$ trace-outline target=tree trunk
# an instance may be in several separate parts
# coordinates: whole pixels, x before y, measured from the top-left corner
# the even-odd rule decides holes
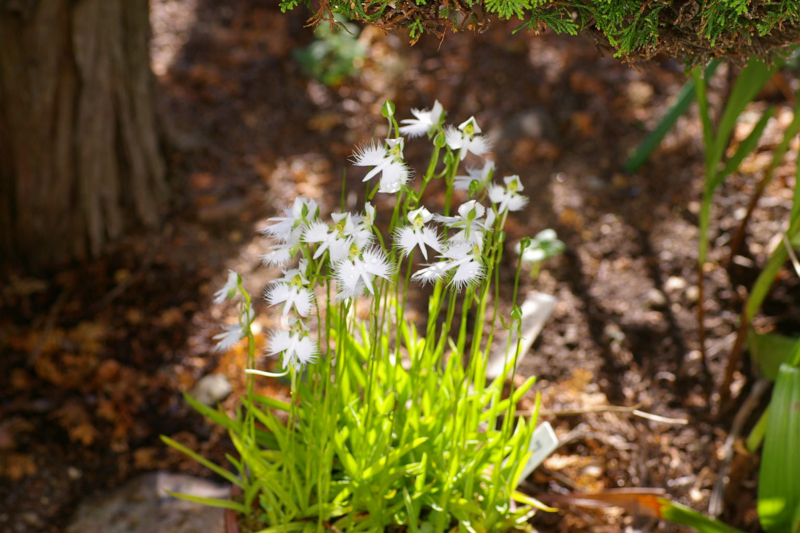
[[[166,196],[165,171],[157,133],[153,80],[149,59],[149,0],[0,0],[0,262],[4,257],[34,268],[97,254],[128,227],[139,223],[152,227],[159,223],[159,207]]]

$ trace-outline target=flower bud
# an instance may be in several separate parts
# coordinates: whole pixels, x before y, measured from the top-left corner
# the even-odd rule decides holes
[[[388,119],[394,116],[395,112],[395,104],[389,100],[386,100],[381,108],[381,112],[382,116]]]

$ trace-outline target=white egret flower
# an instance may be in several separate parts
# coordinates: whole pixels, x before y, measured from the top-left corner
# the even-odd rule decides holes
[[[402,250],[404,255],[408,256],[414,248],[419,247],[425,260],[428,259],[426,247],[429,247],[438,252],[442,253],[442,245],[438,234],[435,229],[425,225],[428,221],[432,220],[433,216],[425,207],[421,207],[408,213],[408,219],[411,225],[396,229],[395,241]]]
[[[349,238],[355,243],[359,250],[363,250],[368,245],[372,242],[373,235],[369,228],[364,221],[364,217],[358,214],[347,213],[345,214],[337,214],[335,213],[331,215],[336,225],[342,235]]]
[[[410,180],[411,172],[404,162],[403,155],[403,137],[395,139],[386,139],[384,147],[371,143],[360,148],[354,155],[354,165],[359,166],[369,166],[373,167],[363,179],[364,182],[368,181],[376,175],[381,174],[378,192],[395,193]]]
[[[270,345],[267,353],[270,355],[276,355],[280,354],[282,358],[282,363],[284,367],[293,367],[297,370],[301,370],[304,365],[315,361],[319,353],[317,345],[302,328],[297,329],[293,327],[294,331],[278,330],[272,330],[270,334]]]
[[[475,200],[471,200],[459,206],[458,215],[449,217],[438,215],[433,215],[436,220],[447,225],[451,228],[460,230],[448,240],[453,244],[466,243],[482,247],[484,238],[484,234],[493,224],[495,220],[494,212],[490,210],[487,212],[486,208]]]
[[[480,247],[465,242],[452,245],[439,256],[444,260],[430,265],[415,273],[411,278],[424,284],[444,279],[452,271],[452,277],[449,284],[459,290],[468,285],[476,283],[482,279],[485,273],[485,269],[479,259]]]
[[[466,243],[454,246],[451,246],[442,256],[449,260],[450,269],[456,269],[450,282],[453,285],[459,290],[468,285],[479,282],[486,271],[476,255],[480,253],[480,247]]]
[[[502,213],[505,211],[520,211],[528,202],[528,198],[518,193],[524,189],[518,175],[508,177],[504,177],[505,187],[492,183],[488,185],[488,195],[492,203],[497,204],[497,212]]]
[[[426,109],[422,110],[415,109],[411,109],[411,113],[417,118],[413,119],[405,119],[400,122],[405,125],[401,126],[399,132],[412,138],[430,133],[439,123],[444,111],[443,107],[437,99],[431,110]]]
[[[280,242],[270,247],[269,252],[260,256],[262,263],[266,266],[271,266],[282,267],[292,260],[299,251],[300,240],[305,227],[301,225],[291,232],[284,242]]]
[[[481,130],[472,116],[466,121],[457,127],[457,129],[451,126],[445,127],[445,136],[447,145],[454,150],[458,150],[460,160],[464,160],[468,151],[477,156],[482,156],[490,150],[490,144],[488,139],[480,134]]]
[[[234,298],[238,289],[239,275],[234,271],[229,269],[229,272],[227,280],[223,288],[214,293],[214,303],[219,304],[228,299]]]
[[[224,352],[228,350],[244,337],[244,332],[242,326],[238,324],[235,324],[230,326],[225,326],[222,328],[226,331],[216,335],[212,338],[218,341],[215,348],[216,352]]]
[[[479,169],[475,168],[467,168],[467,175],[455,176],[454,183],[454,189],[459,190],[469,190],[470,186],[472,182],[477,182],[482,186],[488,183],[495,170],[495,163],[490,160],[486,160],[483,167]]]
[[[390,280],[392,269],[387,260],[379,249],[374,248],[360,252],[352,250],[350,259],[339,262],[335,268],[335,275],[341,290],[347,294],[357,294],[358,284],[363,281],[364,286],[371,294],[375,294],[373,280],[375,276]]]
[[[293,306],[298,315],[306,317],[310,314],[314,297],[313,291],[295,284],[282,283],[275,284],[265,290],[265,300],[272,306],[284,303],[282,315],[287,316]]]
[[[433,283],[442,279],[446,276],[450,268],[448,262],[440,262],[438,263],[430,264],[414,273],[412,279],[421,283],[423,286],[429,283]]]
[[[284,303],[283,312],[283,316],[287,316],[293,306],[300,316],[307,317],[310,313],[314,299],[314,293],[306,286],[310,283],[303,273],[307,267],[307,260],[301,260],[299,268],[293,269],[285,270],[282,277],[274,281],[272,287],[268,287],[264,292],[264,296],[268,303],[272,306]]]
[[[272,225],[264,228],[260,231],[266,235],[273,236],[281,242],[285,242],[289,241],[292,234],[303,224],[303,220],[305,219],[310,221],[316,219],[319,213],[319,206],[313,199],[309,199],[302,197],[296,197],[291,208],[284,208],[285,217],[273,217],[268,219],[268,222],[276,222]]]
[[[339,230],[335,228],[331,229],[329,225],[323,222],[318,222],[309,226],[306,230],[303,236],[303,240],[308,243],[318,243],[319,245],[313,257],[315,259],[319,258],[328,250],[331,262],[335,263],[344,259],[347,257],[352,241],[349,237],[342,236]]]

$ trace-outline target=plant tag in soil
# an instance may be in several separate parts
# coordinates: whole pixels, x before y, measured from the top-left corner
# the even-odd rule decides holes
[[[547,421],[539,426],[534,430],[528,450],[533,452],[523,470],[520,481],[526,479],[559,445],[558,439],[551,425]]]

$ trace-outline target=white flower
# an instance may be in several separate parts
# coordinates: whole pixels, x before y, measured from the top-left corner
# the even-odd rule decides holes
[[[364,217],[358,214],[346,213],[348,214],[333,214],[331,215],[342,235],[350,238],[355,243],[359,250],[363,250],[368,245],[372,242],[373,235],[369,228],[364,221]]]
[[[368,181],[377,174],[381,173],[379,192],[390,193],[396,193],[408,182],[411,176],[411,172],[403,160],[403,138],[387,139],[384,147],[371,143],[359,149],[354,156],[354,165],[359,166],[369,166],[373,167],[363,179],[364,182]]]
[[[508,177],[504,177],[505,187],[492,183],[487,187],[489,197],[492,203],[497,204],[497,209],[499,213],[506,211],[517,211],[523,208],[528,202],[528,198],[517,193],[524,189],[518,175]]]
[[[449,269],[449,263],[445,262],[440,262],[438,263],[430,264],[414,273],[411,278],[416,281],[421,282],[423,286],[428,283],[432,283],[438,281],[446,276]]]
[[[450,269],[456,268],[456,270],[449,284],[455,285],[458,290],[467,285],[477,282],[483,277],[484,272],[484,268],[476,255],[480,253],[480,247],[466,243],[451,246],[451,247],[442,254],[442,257],[449,260]]]
[[[472,117],[463,123],[457,129],[451,126],[445,127],[445,136],[447,145],[454,150],[458,150],[460,160],[464,160],[468,151],[477,156],[481,156],[488,152],[490,148],[489,142],[484,136],[480,135],[481,131],[474,118]]]
[[[229,349],[245,336],[242,326],[238,324],[222,327],[226,332],[215,335],[213,338],[218,341],[215,350],[219,352],[224,352]]]
[[[229,269],[229,272],[227,280],[223,288],[214,293],[214,303],[219,304],[228,299],[232,299],[236,294],[238,287],[239,277],[237,273]]]
[[[555,231],[551,229],[545,229],[540,232],[531,240],[529,245],[522,254],[521,259],[524,262],[536,263],[563,253],[565,249],[565,243],[558,239]],[[522,244],[518,242],[515,246],[515,252],[520,253]]]
[[[317,345],[307,334],[302,328],[291,331],[281,330],[272,330],[270,334],[270,346],[267,353],[270,355],[282,354],[282,363],[285,368],[291,366],[298,370],[306,364],[314,362],[319,352]]]
[[[449,284],[453,286],[458,290],[468,285],[479,282],[485,274],[485,270],[476,253],[480,252],[479,247],[468,243],[460,243],[452,246],[439,256],[444,260],[421,269],[412,276],[415,281],[419,281],[424,284],[442,279],[450,272],[454,271]]]
[[[301,259],[297,268],[288,269],[283,271],[283,276],[275,280],[275,282],[296,283],[303,285],[308,285],[309,282],[304,275],[308,268],[308,261],[305,259]]]
[[[466,243],[482,247],[484,238],[484,232],[491,227],[494,222],[495,218],[494,212],[490,210],[487,214],[486,208],[475,200],[470,200],[459,207],[457,216],[447,217],[439,215],[433,215],[436,220],[461,231],[459,231],[448,240],[453,244]]]
[[[412,109],[411,112],[417,119],[405,119],[400,122],[405,125],[400,127],[400,133],[411,137],[415,137],[429,133],[439,124],[444,110],[441,104],[436,100],[431,110],[424,110]]]
[[[455,286],[459,290],[466,286],[477,282],[481,280],[484,274],[484,268],[480,262],[476,259],[474,255],[468,256],[470,257],[452,264],[457,267],[450,284]]]
[[[376,210],[374,206],[369,202],[365,202],[365,215],[363,219],[364,225],[367,227],[372,227],[376,219]]]
[[[421,207],[408,213],[408,219],[411,225],[398,229],[395,234],[395,240],[403,252],[407,257],[415,247],[419,247],[425,260],[428,258],[427,253],[426,246],[438,252],[442,252],[442,246],[438,233],[432,228],[424,225],[433,218],[430,212],[425,207]]]
[[[300,240],[304,230],[304,225],[301,225],[291,232],[284,242],[280,242],[270,247],[269,252],[260,256],[262,263],[266,266],[274,266],[281,267],[291,261],[298,252],[299,248]]]
[[[319,206],[314,200],[301,197],[297,197],[291,208],[284,208],[285,217],[270,217],[267,222],[276,222],[272,225],[266,227],[261,230],[263,234],[273,236],[281,242],[287,242],[290,238],[293,232],[301,226],[303,219],[309,220],[314,220],[318,216],[319,210]]]
[[[320,243],[313,257],[315,259],[319,258],[328,250],[331,262],[335,263],[344,259],[347,257],[352,241],[349,237],[343,237],[337,229],[332,229],[326,224],[322,222],[317,222],[308,227],[303,236],[303,240],[308,243]]]
[[[300,316],[307,317],[311,311],[314,295],[311,290],[302,287],[295,284],[290,284],[281,282],[275,284],[265,290],[265,300],[272,306],[284,303],[282,315],[287,316],[293,306]]]
[[[491,178],[495,169],[495,163],[490,160],[486,160],[483,167],[481,169],[471,168],[467,168],[467,176],[456,176],[454,182],[454,189],[461,190],[469,190],[470,186],[472,182],[477,182],[481,185],[485,185]]]
[[[341,291],[351,295],[357,295],[360,282],[371,294],[375,295],[373,280],[376,276],[389,280],[392,273],[392,269],[387,260],[379,249],[369,249],[337,264],[335,268],[335,275]]]

